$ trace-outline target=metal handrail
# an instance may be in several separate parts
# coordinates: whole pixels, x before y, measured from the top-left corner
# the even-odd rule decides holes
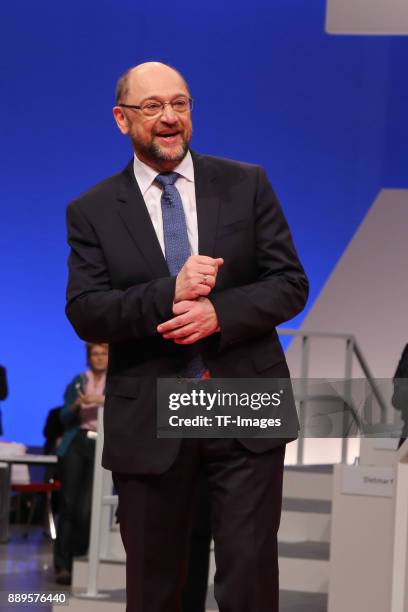
[[[369,383],[373,393],[379,405],[381,412],[381,416],[384,423],[386,419],[387,408],[386,404],[378,388],[360,349],[360,348],[356,341],[354,344],[354,352],[360,364],[360,366],[364,373],[366,378]]]
[[[302,339],[301,358],[301,379],[309,379],[310,338],[340,339],[345,341],[346,345],[345,374],[345,379],[350,381],[352,372],[352,359],[354,354],[362,370],[372,392],[378,403],[380,410],[380,420],[382,424],[386,422],[387,405],[377,385],[355,337],[353,334],[304,330],[300,330],[289,328],[277,328],[278,335],[285,336],[299,337]],[[303,438],[299,438],[297,457],[298,463],[303,464],[303,453],[304,445]],[[347,457],[348,440],[343,438],[342,447],[342,461],[345,462]],[[362,423],[360,418],[352,406],[351,397],[348,397],[348,402],[352,409],[356,422]],[[305,399],[300,400],[300,410],[302,410]]]
[[[366,361],[364,357],[361,349],[354,335],[352,334],[311,331],[304,331],[288,328],[278,328],[277,331],[279,335],[286,336],[300,337],[304,338],[315,337],[335,339],[343,339],[350,342],[354,353],[378,403],[381,410],[381,416],[385,418],[387,410],[387,406],[377,386]]]
[[[329,337],[331,338],[348,340],[350,339],[355,341],[355,337],[351,334],[330,332],[312,331],[304,331],[296,329],[290,328],[276,328],[279,335],[295,336],[304,337]]]

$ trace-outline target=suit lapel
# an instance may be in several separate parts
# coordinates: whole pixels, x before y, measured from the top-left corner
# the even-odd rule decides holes
[[[138,249],[146,262],[146,266],[151,269],[153,277],[158,277],[169,276],[169,270],[159,242],[142,195],[134,176],[133,167],[133,159],[120,175],[121,181],[117,196],[119,207],[119,213]]]
[[[151,270],[153,277],[169,276],[169,270],[146,206],[133,172],[133,159],[120,175],[120,184],[117,197],[119,206],[119,213],[127,228],[136,246],[146,262],[146,266]],[[214,256],[214,249],[220,204],[219,195],[216,191],[217,183],[217,172],[216,167],[209,158],[191,152],[193,160],[196,198],[199,244],[199,254]]]
[[[214,257],[214,250],[219,211],[220,204],[219,195],[216,190],[217,184],[217,173],[216,168],[210,159],[192,152],[194,171],[197,211],[198,232],[199,240],[199,254]]]

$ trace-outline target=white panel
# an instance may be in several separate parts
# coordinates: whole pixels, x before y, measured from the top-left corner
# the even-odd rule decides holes
[[[328,612],[390,612],[391,590],[393,524],[394,505],[391,497],[355,495],[345,495],[341,494],[342,484],[342,472],[351,468],[342,465],[334,467],[334,476],[330,562]]]
[[[395,508],[394,544],[393,557],[392,594],[392,601],[391,612],[406,612],[408,605],[408,523],[407,519],[408,511],[408,465],[400,461],[397,470],[397,484]]]
[[[365,34],[369,35],[378,34],[386,35],[393,34],[401,35],[408,34],[408,4],[407,0],[327,0],[326,29],[327,33],[340,34]]]

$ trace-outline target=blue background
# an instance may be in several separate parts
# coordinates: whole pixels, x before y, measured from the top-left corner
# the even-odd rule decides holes
[[[67,252],[64,223],[65,203],[92,184],[123,167],[131,155],[129,144],[118,132],[111,116],[116,78],[133,64],[155,59],[175,65],[185,75],[195,99],[193,148],[198,151],[263,164],[283,205],[311,283],[310,307],[381,187],[407,187],[408,131],[405,112],[408,107],[408,38],[330,36],[324,33],[325,0],[284,0],[223,3],[211,0],[202,5],[189,2],[139,2],[104,0],[61,4],[45,0],[34,3],[27,0],[3,5],[0,27],[1,107],[1,185],[2,225],[0,248],[2,268],[2,289],[0,303],[0,360],[8,369],[11,397],[2,405],[6,438],[34,444],[42,441],[41,431],[47,411],[59,403],[68,380],[84,368],[84,350],[64,316]],[[301,316],[290,326],[301,323]]]

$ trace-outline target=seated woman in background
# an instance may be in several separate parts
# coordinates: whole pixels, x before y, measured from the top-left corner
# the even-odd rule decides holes
[[[61,480],[60,514],[54,550],[54,564],[56,572],[56,583],[70,585],[73,557],[86,554],[89,541],[89,536],[95,445],[98,409],[103,406],[108,362],[108,346],[104,344],[86,344],[86,351],[88,370],[74,377],[64,393],[64,404],[59,415],[66,430],[57,452],[60,459],[60,467],[59,471]]]

